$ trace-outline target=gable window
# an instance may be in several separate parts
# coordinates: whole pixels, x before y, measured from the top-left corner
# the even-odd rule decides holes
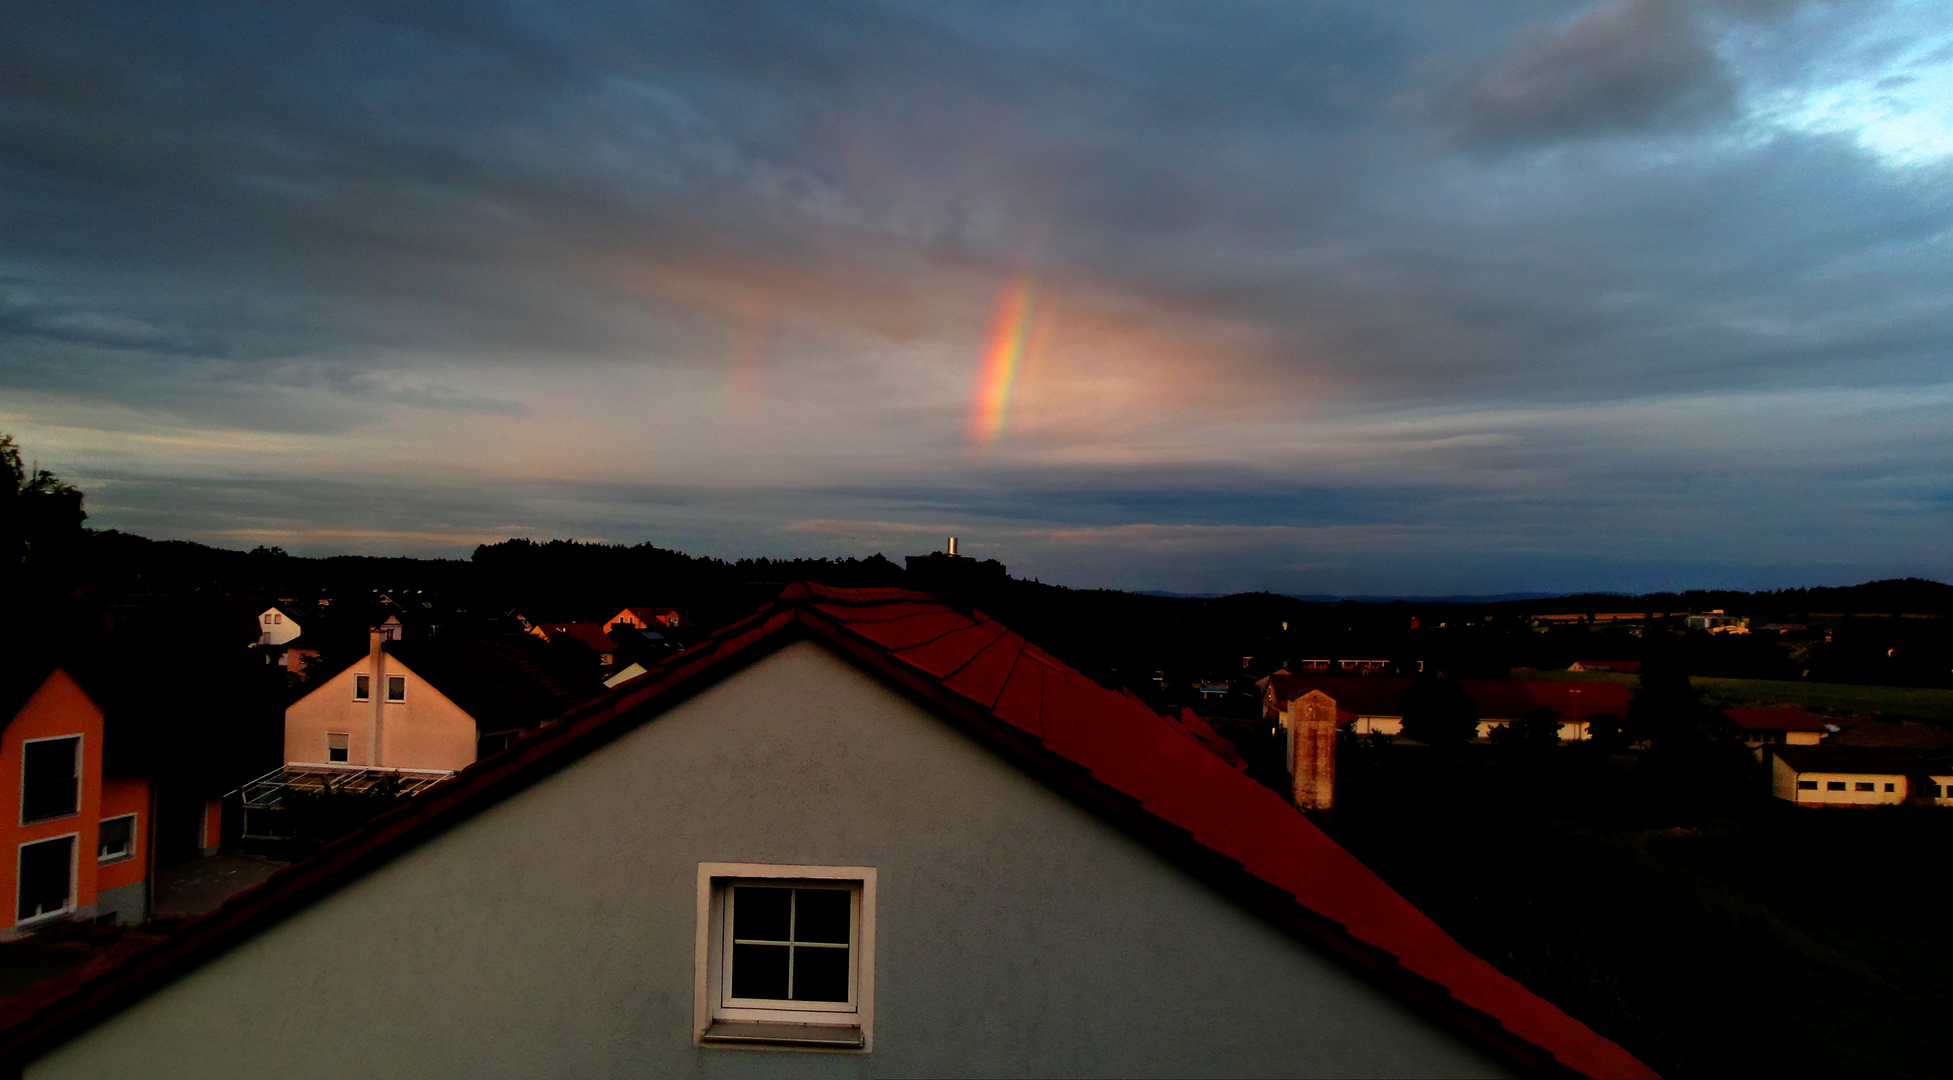
[[[361,673],[354,676],[353,697],[355,701],[370,701],[370,678],[368,674]]]
[[[1814,780],[1797,780],[1797,786],[1799,790],[1817,790],[1818,786],[1818,782]]]
[[[871,868],[701,864],[695,1036],[700,1044],[766,1044],[828,1050],[868,1050],[872,1034],[874,909],[875,871]]]
[[[24,745],[21,819],[23,823],[52,819],[77,813],[79,806],[79,773],[81,736],[68,736],[27,741]]]
[[[18,852],[17,923],[69,912],[73,907],[74,853],[76,837],[72,835],[21,845]]]
[[[328,732],[326,736],[327,742],[326,762],[331,763],[344,763],[349,761],[349,744],[350,738],[348,733]]]
[[[406,681],[404,676],[391,675],[387,677],[387,702],[403,702],[405,697]]]
[[[106,819],[100,823],[98,837],[98,862],[107,863],[125,860],[133,856],[136,819],[135,813]]]

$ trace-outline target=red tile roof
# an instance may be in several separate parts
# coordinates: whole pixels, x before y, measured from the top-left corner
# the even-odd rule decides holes
[[[1199,716],[1190,708],[1183,708],[1178,715],[1167,714],[1164,718],[1176,728],[1192,739],[1205,750],[1237,770],[1245,770],[1248,764],[1241,756],[1233,742],[1220,735],[1207,721]]]
[[[1727,708],[1722,711],[1738,727],[1749,730],[1824,732],[1834,730],[1835,725],[1800,708]]]
[[[768,651],[786,634],[811,635],[902,687],[990,747],[1245,905],[1366,973],[1421,1011],[1529,1072],[1597,1077],[1655,1075],[1636,1059],[1469,952],[1273,792],[1219,760],[1174,725],[1131,698],[1094,683],[981,613],[960,611],[922,594],[891,588],[845,590],[805,584],[788,587],[777,601],[499,754],[493,755],[180,930],[173,938],[38,1001],[0,1037],[0,1060],[16,1067],[101,1016],[442,829],[525,788]]]

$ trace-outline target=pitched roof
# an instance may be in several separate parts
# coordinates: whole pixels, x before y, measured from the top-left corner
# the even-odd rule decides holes
[[[1737,727],[1753,730],[1822,732],[1835,730],[1835,725],[1800,708],[1726,708],[1722,711]]]
[[[1796,773],[1846,773],[1892,775],[1946,775],[1953,771],[1953,754],[1866,747],[1816,745],[1812,746],[1773,746],[1768,749]]]
[[[603,691],[596,669],[580,670],[542,643],[526,636],[512,639],[445,638],[417,641],[386,641],[387,654],[396,657],[471,716],[483,731],[534,725],[557,716],[600,695]]]
[[[1188,707],[1183,709],[1177,714],[1165,714],[1166,720],[1202,748],[1233,768],[1244,771],[1248,763],[1242,758],[1233,742],[1222,736],[1205,720]]]
[[[73,980],[0,1035],[0,1061],[18,1064],[241,939],[453,824],[533,784],[796,636],[811,636],[882,676],[1032,775],[1110,820],[1225,894],[1365,973],[1417,1009],[1521,1068],[1547,1075],[1653,1076],[1639,1061],[1466,950],[1280,797],[1218,759],[1166,720],[1123,694],[1101,687],[981,613],[959,611],[924,594],[893,588],[839,589],[803,584],[788,587],[776,601],[587,705],[325,848],[108,971]]]

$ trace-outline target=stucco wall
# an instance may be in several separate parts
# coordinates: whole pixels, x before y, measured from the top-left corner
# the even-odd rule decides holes
[[[385,657],[383,674],[407,676],[405,701],[384,703],[384,744],[378,764],[392,768],[458,770],[475,761],[477,730],[472,718],[397,658]],[[285,722],[285,760],[289,762],[325,763],[329,731],[349,734],[349,765],[373,765],[372,750],[373,701],[354,701],[354,676],[370,673],[370,657],[336,675],[287,708]],[[372,681],[372,695],[384,697],[384,677]]]
[[[0,940],[12,935],[16,923],[19,847],[24,844],[71,834],[75,836],[72,898],[76,915],[91,915],[96,902],[98,829],[102,805],[101,762],[104,715],[66,670],[55,669],[6,725],[0,740],[0,906]],[[82,736],[78,812],[30,824],[21,823],[24,744],[30,740],[73,735]]]
[[[30,1067],[31,1078],[88,1077],[1003,1075],[1495,1075],[1497,1066],[1333,963],[1246,912],[813,643],[799,643],[771,657],[222,956]],[[697,866],[704,861],[876,866],[878,873],[875,1049],[866,1055],[698,1047],[692,1041]]]

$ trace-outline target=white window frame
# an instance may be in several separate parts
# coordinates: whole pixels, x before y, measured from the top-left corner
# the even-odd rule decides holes
[[[729,1046],[864,1053],[872,1050],[873,1030],[876,870],[872,867],[819,866],[742,863],[700,863],[698,870],[694,1045]],[[854,896],[850,1003],[782,1002],[752,1002],[728,998],[731,953],[730,924],[725,916],[730,888],[742,884],[788,887],[798,882],[813,887],[849,887]],[[852,1045],[834,1029],[854,1029],[860,1044]]]
[[[354,672],[352,682],[352,699],[357,702],[370,702],[372,698],[372,679],[370,673],[362,672]],[[363,678],[366,682],[367,691],[364,695],[360,693],[360,682]]]
[[[325,762],[333,764],[350,764],[350,732],[334,731],[326,731],[326,749]],[[331,742],[335,736],[343,739],[347,742],[344,748],[346,758],[336,761],[332,756],[333,747]]]
[[[387,695],[385,699],[388,704],[405,704],[407,699],[407,680],[404,674],[397,675],[389,673],[385,677],[386,686],[381,689]],[[400,688],[400,694],[398,698],[392,696],[392,687],[397,680]]]
[[[67,838],[70,842],[69,876],[66,906],[58,910],[18,920],[12,925],[19,927],[36,926],[70,916],[77,910],[78,892],[78,869],[80,845],[78,831],[53,835],[18,843],[16,851],[16,894],[13,900],[13,907],[18,917],[24,853],[26,847]]]
[[[60,735],[25,739],[21,742],[23,748],[17,813],[20,826],[56,821],[78,816],[85,801],[84,781],[85,749],[85,733],[72,733]],[[75,810],[39,818],[30,819],[26,817],[26,794],[27,776],[26,772],[27,746],[36,743],[71,739],[75,741],[74,757],[75,781]]]
[[[112,821],[128,819],[130,823],[130,834],[127,850],[121,854],[104,857],[100,855],[100,828],[98,824],[97,837],[98,865],[108,865],[125,861],[134,858],[137,850],[139,834],[138,830],[139,822],[137,813],[115,815],[101,820],[100,825],[105,825]]]

